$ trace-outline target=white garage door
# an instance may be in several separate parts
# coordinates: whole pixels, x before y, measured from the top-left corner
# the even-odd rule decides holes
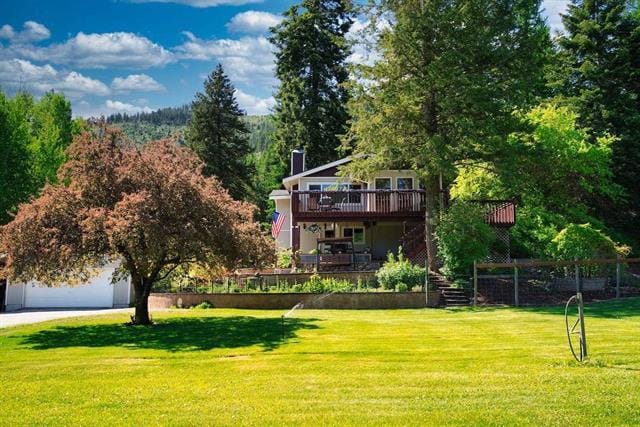
[[[24,308],[73,308],[96,307],[113,307],[114,289],[110,282],[113,269],[103,270],[101,274],[93,279],[87,285],[53,287],[39,286],[33,283],[30,283],[25,286]]]

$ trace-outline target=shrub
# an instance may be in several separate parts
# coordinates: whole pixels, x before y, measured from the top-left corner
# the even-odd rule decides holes
[[[332,278],[321,278],[319,275],[315,274],[310,277],[308,281],[301,285],[297,288],[296,292],[302,292],[319,293],[334,292],[338,293],[351,292],[355,286],[351,282],[344,280],[339,280]]]
[[[443,273],[450,277],[460,274],[468,273],[474,261],[486,259],[491,246],[495,240],[495,235],[492,229],[485,221],[485,213],[482,207],[472,203],[457,201],[452,204],[442,218],[436,232],[438,252],[444,264]]]
[[[288,268],[292,267],[293,258],[293,254],[291,249],[286,249],[278,251],[277,256],[276,267],[279,268]]]
[[[596,258],[614,258],[619,255],[624,256],[628,255],[629,251],[629,247],[617,245],[609,236],[587,224],[570,224],[562,230],[552,239],[549,250],[552,257],[561,260],[587,259]]]
[[[205,301],[191,307],[193,309],[213,309],[214,307],[212,303],[208,301],[205,300]]]
[[[381,268],[376,273],[377,280],[384,289],[401,291],[399,287],[402,285],[405,290],[418,286],[423,286],[425,279],[425,269],[421,267],[412,264],[404,258],[401,250],[400,250],[397,258],[391,253],[388,254],[387,260]]]

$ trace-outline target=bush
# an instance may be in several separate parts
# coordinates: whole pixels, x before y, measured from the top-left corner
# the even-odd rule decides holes
[[[550,246],[550,254],[555,258],[561,260],[587,259],[596,258],[614,258],[619,255],[623,256],[628,254],[629,250],[627,246],[619,246],[608,236],[599,230],[595,229],[589,223],[585,224],[570,224],[556,235],[552,240]]]
[[[397,290],[403,292],[400,288],[400,284],[405,291],[416,286],[423,286],[425,279],[425,269],[421,267],[412,264],[404,258],[401,250],[400,250],[397,258],[391,253],[388,254],[387,260],[382,267],[377,271],[376,276],[379,283],[384,289],[391,290]]]
[[[214,307],[212,303],[208,301],[205,300],[205,301],[191,307],[193,309],[213,309]]]
[[[495,240],[495,235],[492,229],[485,221],[485,213],[483,208],[473,203],[457,201],[452,204],[442,218],[436,232],[438,252],[444,264],[443,273],[449,277],[461,274],[467,274],[475,261],[486,259],[491,246]]]
[[[330,292],[343,293],[345,292],[352,292],[355,286],[351,282],[344,280],[339,280],[332,278],[321,278],[319,275],[315,274],[310,277],[308,281],[301,285],[295,285],[294,288],[295,292],[325,293]]]
[[[277,256],[276,267],[279,268],[291,268],[292,266],[293,258],[293,254],[291,249],[286,249],[278,251]]]

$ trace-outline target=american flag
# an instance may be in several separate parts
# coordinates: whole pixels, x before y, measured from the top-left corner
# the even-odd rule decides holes
[[[272,234],[273,238],[277,238],[280,233],[282,227],[285,220],[285,215],[275,211],[272,215]]]

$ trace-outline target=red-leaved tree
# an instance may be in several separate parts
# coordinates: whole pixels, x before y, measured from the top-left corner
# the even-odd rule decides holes
[[[104,128],[93,134],[85,133],[76,138],[68,150],[69,161],[59,170],[59,185],[47,185],[40,196],[20,207],[14,219],[0,230],[0,251],[7,254],[6,273],[16,280],[36,280],[46,283],[77,283],[88,279],[98,267],[115,260],[120,261],[119,275],[130,274],[135,294],[135,324],[149,324],[148,298],[154,284],[180,265],[198,263],[207,267],[221,266],[232,268],[240,265],[257,266],[271,261],[274,253],[272,244],[253,220],[254,206],[233,200],[215,178],[204,177],[201,173],[203,163],[189,150],[178,146],[171,140],[156,141],[137,147],[127,144],[119,131]]]

